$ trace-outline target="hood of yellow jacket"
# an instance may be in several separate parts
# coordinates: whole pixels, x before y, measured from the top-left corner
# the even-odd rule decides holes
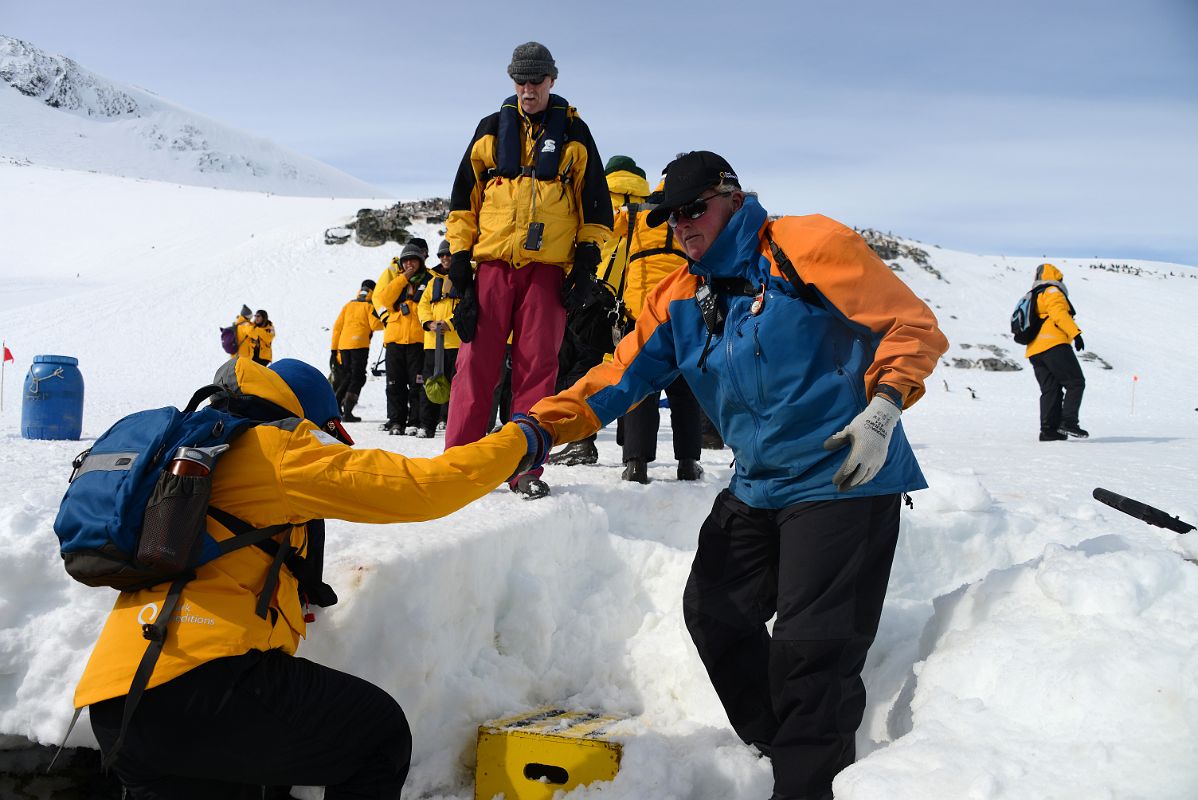
[[[1050,263],[1044,263],[1037,266],[1036,276],[1036,280],[1041,281],[1063,281],[1063,275],[1060,270]]]
[[[622,169],[607,175],[607,184],[610,193],[614,195],[628,195],[638,198],[645,198],[649,193],[649,186],[647,180],[643,177]]]
[[[280,375],[248,358],[238,358],[227,361],[218,369],[213,382],[227,392],[232,400],[237,400],[252,397],[271,402],[300,418],[304,418],[305,414],[301,403],[290,387]]]

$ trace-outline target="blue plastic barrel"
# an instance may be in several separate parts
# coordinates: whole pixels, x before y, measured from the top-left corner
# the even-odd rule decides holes
[[[24,382],[21,433],[26,439],[65,439],[78,440],[81,434],[84,393],[84,382],[75,357],[57,355],[36,355]]]

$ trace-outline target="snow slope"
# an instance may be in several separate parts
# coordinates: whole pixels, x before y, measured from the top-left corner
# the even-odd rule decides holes
[[[1198,795],[1198,533],[1182,536],[1148,527],[1089,498],[1095,485],[1130,495],[1198,524],[1198,419],[1188,369],[1198,275],[1192,267],[1136,261],[1139,274],[1090,268],[1084,259],[1051,257],[1065,274],[1088,347],[1103,361],[1083,361],[1088,384],[1082,417],[1089,441],[1037,442],[1037,387],[1020,351],[1003,332],[1038,260],[971,255],[924,245],[936,274],[902,258],[900,276],[934,307],[953,347],[904,423],[931,484],[906,511],[880,636],[865,670],[870,702],[858,740],[860,760],[835,782],[837,800],[978,800],[1044,798],[1184,800]],[[615,781],[568,794],[609,800],[762,798],[770,794],[770,770],[731,731],[682,625],[681,596],[701,520],[730,476],[730,452],[703,452],[706,475],[697,485],[675,482],[668,427],[665,423],[650,486],[622,483],[613,430],[600,432],[600,466],[548,469],[551,497],[526,503],[502,488],[449,518],[415,525],[369,526],[330,521],[328,577],[343,601],[322,614],[300,654],[376,681],[403,703],[417,737],[407,797],[470,799],[475,728],[486,720],[546,703],[626,714],[622,769]],[[222,361],[216,333],[243,303],[268,309],[279,330],[275,355],[326,363],[330,323],[363,277],[376,277],[397,249],[323,245],[322,230],[349,218],[362,203],[207,190],[0,162],[0,207],[0,333],[18,359],[7,367],[0,454],[0,733],[47,743],[59,740],[71,715],[71,693],[114,594],[73,584],[61,569],[51,526],[73,456],[117,418],[141,407],[183,403]],[[87,388],[82,442],[51,442],[20,439],[20,380],[38,352],[77,355]],[[383,382],[371,378],[359,409],[366,421],[351,428],[359,443],[421,457],[439,452],[442,441],[382,436]],[[1002,350],[1022,371],[996,372],[948,367],[955,360],[999,355]],[[95,746],[88,725],[80,724],[70,743]],[[419,224],[416,230],[435,244],[439,231]]]
[[[46,53],[27,42],[0,34],[0,161],[80,170],[199,186],[304,196],[385,197],[387,193],[339,170],[171,103],[147,91],[98,76],[66,57]]]

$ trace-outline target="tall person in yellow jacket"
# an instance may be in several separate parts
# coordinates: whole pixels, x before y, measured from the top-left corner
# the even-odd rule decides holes
[[[516,92],[480,122],[466,150],[454,180],[446,232],[452,253],[449,278],[463,295],[455,316],[457,331],[462,340],[446,433],[447,448],[480,439],[489,425],[493,393],[503,367],[505,341],[511,333],[512,411],[523,412],[554,390],[567,309],[580,304],[589,293],[600,258],[600,248],[610,235],[612,214],[602,162],[588,127],[565,99],[551,93],[559,71],[549,50],[538,42],[516,46],[508,71]],[[538,473],[518,476],[510,487],[530,499],[545,496],[550,490]]]
[[[1044,263],[1037,267],[1033,289],[1038,291],[1035,297],[1035,311],[1043,321],[1037,336],[1026,346],[1025,355],[1030,361],[1041,390],[1040,401],[1040,441],[1056,441],[1089,437],[1088,431],[1079,426],[1079,412],[1085,388],[1085,380],[1075,351],[1084,350],[1084,340],[1074,318],[1075,312],[1060,270],[1052,264]]]
[[[295,656],[300,639],[307,635],[304,603],[290,559],[282,564],[274,590],[259,598],[273,559],[264,549],[246,546],[199,567],[183,588],[176,616],[167,627],[165,645],[127,727],[112,767],[132,800],[167,798],[259,798],[264,786],[325,785],[325,799],[398,798],[409,767],[412,735],[402,710],[388,692],[362,679]],[[263,421],[235,439],[214,470],[208,531],[220,541],[232,534],[211,510],[213,506],[257,528],[291,525],[272,540],[276,549],[287,541],[306,557],[311,527],[328,517],[371,524],[422,521],[446,515],[486,494],[519,469],[539,464],[548,448],[547,434],[525,417],[471,446],[451,449],[432,459],[412,459],[384,450],[355,450],[340,423],[337,403],[326,379],[312,366],[287,358],[267,368],[241,357],[219,368],[214,382],[226,390],[230,409]],[[91,726],[106,757],[112,753],[122,726],[125,698],[146,645],[141,626],[153,622],[170,582],[144,590],[120,593],[89,659],[75,694],[76,708],[90,707]]]

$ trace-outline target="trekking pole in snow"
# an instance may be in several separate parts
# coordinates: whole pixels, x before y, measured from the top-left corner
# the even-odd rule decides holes
[[[1159,509],[1101,488],[1094,488],[1093,497],[1097,500],[1109,506],[1154,526],[1161,527],[1182,534],[1195,530],[1195,526],[1189,524]]]
[[[1131,398],[1131,413],[1134,414],[1134,407],[1135,391],[1136,383],[1138,383],[1138,375],[1133,375],[1132,381]]]

